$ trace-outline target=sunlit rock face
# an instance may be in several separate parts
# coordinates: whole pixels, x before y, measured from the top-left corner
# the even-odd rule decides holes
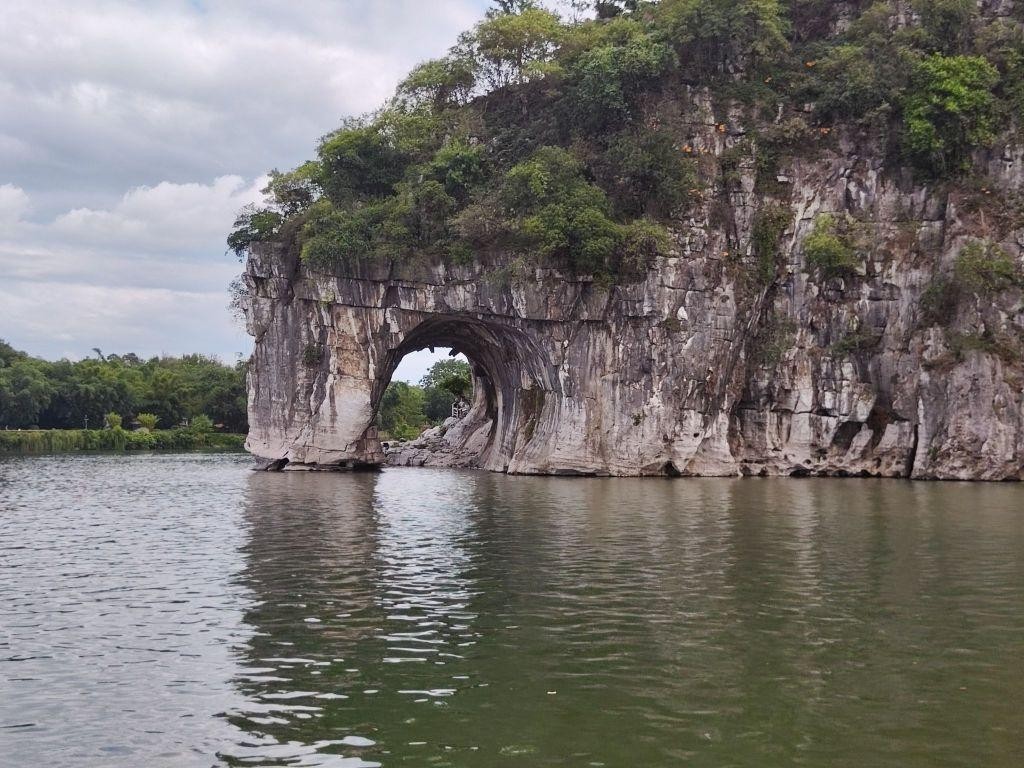
[[[707,198],[675,223],[675,253],[651,266],[643,280],[608,287],[592,280],[493,256],[467,267],[426,260],[348,268],[331,275],[311,271],[283,246],[263,245],[251,252],[246,268],[248,329],[256,340],[249,378],[249,450],[270,465],[307,468],[377,465],[384,460],[372,423],[377,403],[403,354],[428,346],[453,347],[470,358],[475,379],[475,402],[468,417],[452,428],[437,463],[475,466],[511,473],[630,475],[843,475],[988,480],[1021,479],[1024,474],[1024,368],[1019,353],[1024,332],[1024,304],[1019,288],[961,302],[944,328],[927,326],[920,299],[937,274],[948,273],[959,252],[972,238],[987,237],[1020,262],[1024,241],[1019,215],[1004,229],[954,185],[929,186],[885,169],[881,153],[838,134],[828,150],[783,162],[772,194],[755,191],[755,164],[739,168],[740,181]],[[853,216],[867,246],[858,275],[824,280],[808,267],[802,245],[819,213]],[[774,279],[760,281],[753,275],[751,235],[756,212],[770,202],[792,212]],[[694,122],[679,127],[687,143],[704,156],[718,155],[743,139],[739,127],[716,128],[707,94],[696,94],[690,107]],[[1024,190],[1024,150],[1002,143],[974,158],[987,175],[993,200]],[[955,345],[957,338],[990,339],[992,343]],[[421,451],[415,463],[433,463]]]

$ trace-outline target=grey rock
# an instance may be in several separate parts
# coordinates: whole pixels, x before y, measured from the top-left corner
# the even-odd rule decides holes
[[[654,265],[640,282],[606,288],[588,278],[539,267],[518,270],[510,257],[462,267],[422,258],[414,263],[355,268],[334,274],[312,271],[279,245],[254,247],[246,266],[248,330],[256,338],[249,379],[249,451],[268,463],[287,459],[289,467],[354,467],[379,464],[475,466],[503,472],[596,475],[857,475],[951,479],[1020,480],[1024,475],[1024,363],[995,348],[952,349],[951,339],[983,331],[1019,346],[1024,335],[1024,305],[1019,289],[962,304],[946,329],[923,326],[920,299],[935,276],[948,271],[961,247],[977,234],[976,216],[965,213],[957,194],[909,182],[905,174],[888,174],[853,141],[839,136],[838,149],[787,162],[782,170],[794,221],[783,240],[785,263],[771,286],[752,285],[750,231],[759,200],[750,170],[730,204],[737,234],[715,224],[709,210],[693,212],[675,227],[675,253]],[[475,399],[467,418],[426,433],[385,458],[372,422],[377,403],[402,355],[427,346],[453,347],[472,360]],[[861,222],[866,246],[863,273],[839,280],[818,280],[806,267],[801,245],[820,212],[848,212]],[[996,195],[1024,187],[1024,160],[1018,147],[1001,147],[975,161],[989,172]],[[1024,232],[1016,229],[988,234],[1020,261]],[[721,152],[723,141],[712,126],[697,130],[693,145]]]

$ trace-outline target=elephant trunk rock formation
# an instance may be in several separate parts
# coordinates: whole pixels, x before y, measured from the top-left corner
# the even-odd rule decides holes
[[[921,299],[978,233],[978,214],[965,213],[965,191],[921,187],[839,141],[840,150],[812,162],[794,158],[779,178],[788,188],[789,217],[774,278],[757,283],[749,275],[756,213],[765,203],[754,196],[752,168],[728,196],[727,226],[718,225],[710,204],[680,227],[672,257],[659,259],[640,281],[609,285],[500,256],[458,266],[426,258],[351,266],[335,275],[311,271],[286,244],[256,244],[246,261],[244,310],[256,346],[249,369],[249,450],[269,466],[296,468],[356,467],[384,463],[373,420],[378,402],[403,354],[429,346],[452,347],[470,359],[476,384],[472,411],[447,438],[446,462],[512,473],[596,475],[852,475],[946,479],[1020,480],[1024,474],[1024,365],[1021,361],[1024,313],[1019,286],[959,303],[944,327],[925,322]],[[854,219],[869,247],[859,268],[842,276],[825,277],[808,266],[802,245],[822,212]],[[1024,186],[1022,150],[1004,147],[983,157],[996,194],[1010,195]],[[999,246],[1020,265],[1024,229],[999,236]],[[708,135],[708,151],[721,153],[723,137]]]

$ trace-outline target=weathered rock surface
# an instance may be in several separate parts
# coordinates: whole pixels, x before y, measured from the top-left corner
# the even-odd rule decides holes
[[[965,188],[927,186],[886,170],[880,155],[841,135],[828,152],[785,162],[779,173],[793,220],[784,237],[784,262],[766,285],[750,278],[751,231],[756,211],[769,199],[755,190],[752,162],[740,181],[677,223],[677,252],[656,264],[642,281],[608,288],[585,278],[523,265],[522,260],[492,258],[467,267],[427,260],[352,267],[342,274],[313,273],[283,246],[264,245],[252,251],[246,267],[248,328],[256,340],[249,381],[250,452],[264,459],[296,466],[357,466],[384,462],[372,421],[377,403],[402,355],[427,346],[454,347],[471,359],[476,380],[473,412],[430,445],[414,447],[395,460],[413,464],[432,461],[516,473],[624,475],[839,475],[998,480],[1024,478],[1024,346],[1024,304],[1019,288],[961,303],[944,328],[927,326],[921,308],[921,296],[971,239],[985,236],[1021,262],[1024,241],[1019,214],[1002,230]],[[860,275],[820,280],[808,269],[801,245],[819,213],[851,214],[870,243]],[[976,157],[975,166],[988,170],[989,198],[1009,200],[1024,189],[1024,148],[1007,143]],[[706,94],[694,96],[694,113],[708,116],[677,127],[698,153],[715,156],[742,140],[742,129],[716,130]],[[985,343],[957,344],[956,339],[987,339]]]
[[[386,463],[393,466],[475,467],[486,445],[493,424],[483,411],[476,414],[471,413],[462,419],[450,418],[439,426],[426,430],[414,440],[405,443],[387,453]]]

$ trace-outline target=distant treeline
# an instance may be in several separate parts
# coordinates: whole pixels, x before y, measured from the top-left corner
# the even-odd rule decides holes
[[[212,423],[217,430],[234,433],[247,433],[246,368],[244,363],[228,366],[213,358],[197,354],[178,357],[155,357],[145,360],[134,354],[106,355],[96,348],[93,357],[74,362],[65,359],[53,362],[29,356],[0,341],[0,434],[5,429],[63,429],[101,428],[110,423],[109,414],[119,415],[125,428],[142,424],[168,436],[152,439],[188,441],[193,438],[169,436],[182,431],[175,428],[199,418],[205,427],[188,433],[204,434],[206,424]],[[90,437],[91,431],[82,433],[81,440],[114,439]],[[169,445],[165,447],[196,447],[200,446]]]

